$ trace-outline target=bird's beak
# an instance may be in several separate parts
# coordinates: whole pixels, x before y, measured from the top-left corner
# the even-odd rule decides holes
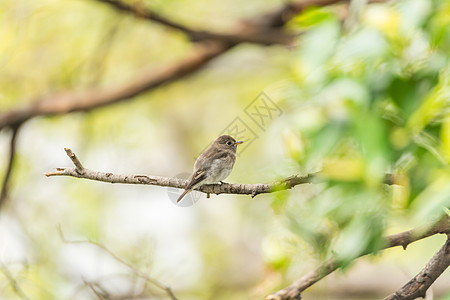
[[[234,145],[238,145],[244,143],[243,141],[238,141],[234,143]]]

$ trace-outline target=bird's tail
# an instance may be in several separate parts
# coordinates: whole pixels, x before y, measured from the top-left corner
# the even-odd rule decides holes
[[[177,203],[179,203],[185,195],[191,191],[193,190],[191,189],[185,189],[184,191],[177,200]]]

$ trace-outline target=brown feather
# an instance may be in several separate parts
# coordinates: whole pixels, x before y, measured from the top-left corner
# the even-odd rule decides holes
[[[185,195],[191,191],[193,190],[191,189],[185,189],[184,191],[177,200],[177,203],[179,203]]]

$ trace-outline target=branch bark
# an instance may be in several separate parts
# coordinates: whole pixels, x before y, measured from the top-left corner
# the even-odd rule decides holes
[[[46,177],[57,176],[67,176],[111,183],[136,184],[153,185],[165,187],[171,187],[184,189],[189,181],[185,179],[146,175],[135,175],[115,174],[108,172],[103,172],[91,170],[83,167],[80,161],[74,153],[70,149],[65,148],[66,153],[72,161],[75,167],[69,168],[57,168],[56,171],[45,173]],[[316,173],[303,176],[299,175],[292,176],[276,182],[265,184],[228,184],[230,183],[202,185],[195,190],[209,194],[220,194],[224,193],[231,194],[243,194],[255,196],[264,193],[270,193],[279,190],[288,189],[300,184],[311,183],[316,177]]]
[[[411,300],[415,299],[419,297],[425,298],[426,292],[428,289],[434,282],[447,268],[450,264],[450,235],[448,235],[446,243],[442,246],[440,250],[435,254],[421,271],[413,278],[401,288],[399,290],[383,299],[385,300]]]
[[[69,148],[65,148],[66,153],[72,161],[75,167],[69,168],[58,168],[54,171],[43,174],[48,177],[55,176],[68,176],[87,179],[104,182],[113,183],[154,185],[165,187],[170,187],[184,189],[188,183],[188,180],[178,178],[147,175],[117,174],[106,172],[96,171],[84,168],[77,156]],[[282,180],[270,183],[246,184],[231,184],[227,183],[202,185],[195,190],[208,194],[237,194],[250,195],[254,197],[259,194],[270,193],[280,190],[284,190],[289,189],[297,185],[316,182],[320,182],[321,178],[319,173],[312,173],[305,175],[293,175]],[[398,175],[392,174],[387,174],[385,178],[384,183],[389,185],[396,184]]]
[[[298,279],[289,286],[273,294],[267,296],[265,300],[286,300],[301,299],[301,293],[306,289],[333,272],[339,268],[339,262],[332,258],[323,263],[323,264],[313,271]],[[411,230],[385,237],[385,245],[381,250],[399,246],[401,246],[405,249],[411,243],[436,234],[450,234],[450,217],[446,216],[434,224],[430,225],[426,225],[412,229]],[[358,257],[371,254],[366,252],[362,254]]]
[[[274,28],[278,28],[283,26],[293,18],[300,13],[306,8],[313,6],[317,6],[319,7],[332,5],[341,2],[350,2],[347,0],[304,0],[298,1],[290,2],[283,6],[273,11],[266,13],[263,17],[251,19],[249,22],[256,26],[269,27]]]

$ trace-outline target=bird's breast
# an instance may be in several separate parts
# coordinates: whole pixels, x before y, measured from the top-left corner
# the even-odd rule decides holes
[[[234,160],[232,156],[228,156],[228,157],[220,159],[217,159],[213,161],[206,177],[205,183],[211,184],[212,183],[216,183],[221,181],[227,178],[230,174],[232,170],[234,164]]]

